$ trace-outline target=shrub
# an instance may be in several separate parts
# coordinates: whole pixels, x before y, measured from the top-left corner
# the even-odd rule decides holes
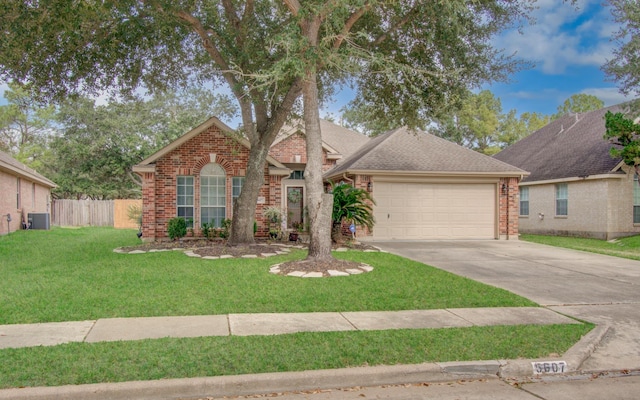
[[[230,229],[232,224],[232,220],[230,219],[223,219],[222,222],[222,228],[219,234],[220,238],[226,239],[229,237],[230,233]]]
[[[143,213],[142,206],[138,204],[132,204],[128,206],[127,211],[127,216],[129,220],[136,223],[140,226],[142,223],[142,219]]]
[[[210,239],[212,235],[213,231],[213,228],[211,224],[207,223],[203,223],[202,226],[202,233],[205,238]]]
[[[186,236],[187,230],[187,225],[185,219],[181,217],[176,217],[169,220],[168,225],[168,234],[172,241],[173,240],[178,239]]]

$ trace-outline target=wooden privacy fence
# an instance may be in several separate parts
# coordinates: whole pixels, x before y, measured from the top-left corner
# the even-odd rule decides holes
[[[127,210],[131,206],[142,206],[142,200],[88,200],[54,199],[52,207],[52,224],[58,226],[110,226],[118,228],[138,228],[137,222],[128,220]]]

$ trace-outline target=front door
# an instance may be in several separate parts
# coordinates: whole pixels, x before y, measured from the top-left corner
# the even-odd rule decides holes
[[[300,227],[303,222],[303,187],[287,187],[287,228],[292,229],[295,227]]]

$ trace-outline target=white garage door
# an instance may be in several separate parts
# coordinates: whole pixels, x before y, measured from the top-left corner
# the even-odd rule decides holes
[[[406,183],[375,182],[373,195],[377,204],[374,208],[375,224],[373,235],[375,239],[494,239],[496,234],[496,184],[489,184]]]

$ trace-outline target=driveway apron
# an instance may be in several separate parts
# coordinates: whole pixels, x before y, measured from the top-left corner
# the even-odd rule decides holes
[[[601,345],[583,367],[593,370],[630,369],[640,369],[640,262],[631,260],[519,241],[387,241],[370,243],[382,249],[474,280],[505,289],[534,301],[555,311],[598,324],[610,324],[612,329]]]

